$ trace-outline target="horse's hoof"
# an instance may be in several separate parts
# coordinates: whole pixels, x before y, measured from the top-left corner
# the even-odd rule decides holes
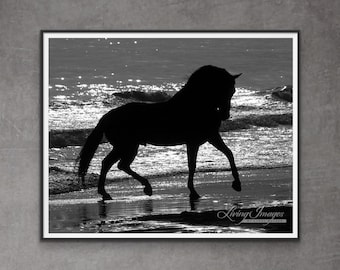
[[[199,199],[200,197],[201,196],[197,193],[190,193],[190,200],[193,200],[194,201]]]
[[[110,200],[112,200],[112,197],[107,193],[103,194],[102,197],[103,201]]]
[[[152,194],[152,187],[150,186],[145,186],[143,191],[144,191],[145,194],[149,196],[153,195]]]
[[[239,181],[235,181],[237,180],[233,181],[232,186],[232,188],[236,191],[240,192],[241,190],[241,182]]]

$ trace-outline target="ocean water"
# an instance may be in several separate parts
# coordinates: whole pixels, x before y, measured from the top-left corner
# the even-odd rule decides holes
[[[94,127],[103,114],[114,108],[132,101],[139,101],[141,97],[140,93],[144,94],[152,100],[154,93],[161,93],[164,97],[171,96],[180,90],[192,72],[201,66],[210,64],[226,68],[231,74],[244,73],[236,82],[236,92],[232,100],[231,121],[249,118],[249,126],[221,133],[224,140],[234,153],[237,166],[241,168],[276,167],[292,165],[292,125],[271,124],[272,117],[292,116],[292,103],[273,98],[270,94],[274,88],[292,84],[292,45],[289,39],[103,39],[54,39],[50,40],[49,95],[49,130],[74,130]],[[141,146],[132,168],[144,175],[159,175],[187,171],[186,150],[184,146],[166,147],[147,146]],[[206,144],[199,149],[197,170],[215,170],[228,168],[229,164],[225,157],[211,146]],[[62,148],[50,148],[50,165],[69,170],[74,170],[74,162],[80,150],[79,146],[70,146]],[[98,150],[89,171],[99,173],[101,161],[111,148],[110,144],[101,144]],[[113,167],[109,174],[110,177],[120,177],[126,175]],[[258,120],[267,115],[266,122]],[[121,93],[131,93],[125,96]]]

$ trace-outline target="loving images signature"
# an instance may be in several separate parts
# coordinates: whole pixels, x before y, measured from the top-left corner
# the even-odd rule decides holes
[[[263,206],[257,208],[245,209],[241,209],[234,206],[227,210],[222,210],[217,212],[217,218],[222,219],[226,219],[232,222],[237,222],[236,225],[243,223],[263,223],[266,225],[270,223],[285,223],[288,221],[284,217],[286,212],[280,211],[269,211]]]

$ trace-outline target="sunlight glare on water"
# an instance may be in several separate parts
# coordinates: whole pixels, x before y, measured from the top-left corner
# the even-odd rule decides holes
[[[282,126],[277,128],[257,128],[221,133],[225,142],[234,153],[235,161],[239,168],[250,167],[271,167],[292,165],[292,146],[290,143],[292,139],[292,132],[291,128]],[[179,146],[165,147],[148,145],[146,146],[140,146],[138,154],[136,158],[132,164],[132,168],[143,175],[161,175],[166,173],[183,172],[187,172],[187,164],[186,147],[183,145]],[[229,162],[224,155],[209,144],[207,143],[200,147],[197,160],[197,170],[201,170],[226,169],[230,168]],[[56,166],[69,170],[74,170],[75,160],[81,148],[70,146],[62,149],[56,148],[50,149],[50,165]],[[102,160],[109,152],[113,147],[107,143],[99,146],[99,147],[88,171],[98,173],[99,174]],[[127,175],[121,171],[114,165],[108,175],[108,177],[123,177]]]

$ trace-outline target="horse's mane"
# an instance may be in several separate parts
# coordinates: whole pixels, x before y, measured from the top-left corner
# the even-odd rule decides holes
[[[225,69],[210,65],[206,65],[201,67],[194,72],[189,78],[187,82],[184,86],[179,92],[175,94],[172,100],[180,102],[181,101],[185,102],[192,101],[197,101],[206,99],[207,95],[213,95],[222,88],[225,88],[227,83],[233,82],[234,78],[231,74],[228,73]]]

